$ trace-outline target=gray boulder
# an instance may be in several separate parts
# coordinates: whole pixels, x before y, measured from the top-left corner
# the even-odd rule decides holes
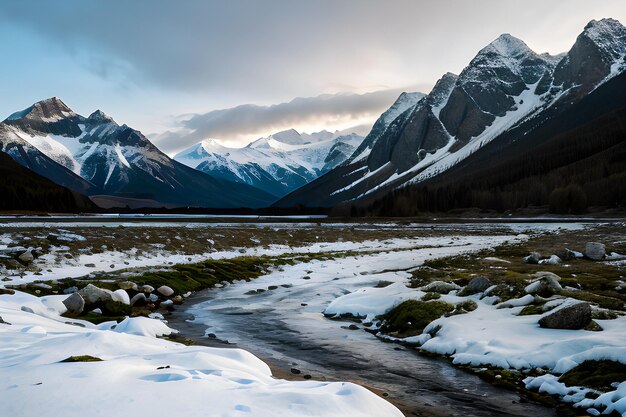
[[[85,304],[83,297],[79,293],[75,292],[67,298],[63,300],[63,303],[67,309],[67,313],[74,315],[78,315],[83,311]]]
[[[30,249],[29,249],[18,256],[18,258],[21,262],[25,263],[29,263],[33,261],[34,259],[34,257]]]
[[[81,295],[87,305],[99,303],[108,301],[112,298],[110,293],[92,284],[89,284],[77,292],[80,296]]]
[[[147,299],[144,293],[137,293],[136,295],[131,298],[130,303],[131,306],[143,306],[147,304]]]
[[[65,294],[72,294],[77,292],[78,291],[78,287],[74,286],[64,289],[63,292]]]
[[[539,294],[548,295],[556,293],[562,290],[562,288],[559,282],[561,278],[557,275],[553,273],[546,271],[541,271],[532,275],[533,279],[529,285],[525,287],[525,292],[529,294]]]
[[[483,292],[488,288],[492,286],[491,281],[487,277],[483,276],[475,276],[468,284],[468,285],[463,288],[459,295],[470,295]]]
[[[149,285],[143,285],[141,288],[142,292],[149,294],[153,292],[155,290],[154,287],[153,287]]]
[[[168,297],[174,294],[174,290],[170,287],[165,285],[158,287],[157,292],[158,292],[164,296]]]
[[[587,243],[585,248],[584,255],[588,258],[592,260],[598,261],[604,259],[606,253],[606,249],[604,244],[596,242]]]
[[[541,265],[556,265],[562,263],[562,259],[558,256],[557,255],[553,255],[549,257],[550,258],[540,260],[539,263]]]
[[[560,308],[559,308],[543,317],[539,320],[539,325],[544,328],[561,329],[569,329],[574,330],[583,328],[590,324],[592,320],[591,309],[590,305],[584,302],[580,302]]]
[[[451,291],[461,289],[458,285],[453,283],[441,281],[434,281],[423,287],[422,286],[422,291],[427,292],[434,292],[442,294],[447,294]]]
[[[523,258],[524,262],[528,264],[538,264],[541,258],[541,256],[540,254],[536,252],[532,252],[530,255]]]

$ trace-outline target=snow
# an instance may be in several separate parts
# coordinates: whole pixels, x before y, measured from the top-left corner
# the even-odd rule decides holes
[[[0,316],[12,325],[0,324],[0,367],[2,374],[0,385],[0,415],[7,416],[113,416],[150,414],[156,416],[218,416],[315,416],[336,417],[348,415],[358,417],[373,416],[398,417],[403,415],[394,406],[362,387],[351,383],[306,381],[292,382],[273,378],[268,366],[250,353],[240,349],[223,349],[189,346],[154,338],[171,331],[162,321],[146,318],[127,318],[111,332],[112,321],[98,326],[78,320],[73,320],[78,326],[45,306],[41,299],[19,292],[14,295],[0,295]],[[61,363],[69,356],[89,355],[103,360],[99,362]],[[34,306],[35,314],[22,311],[21,305]]]

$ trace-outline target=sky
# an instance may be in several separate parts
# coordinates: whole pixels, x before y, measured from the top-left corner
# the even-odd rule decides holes
[[[66,0],[55,2],[43,0],[0,0],[0,37],[2,41],[2,64],[0,68],[0,120],[44,98],[58,96],[75,111],[86,116],[97,108],[149,136],[160,148],[171,154],[210,136],[230,146],[242,146],[256,138],[289,128],[307,132],[370,126],[403,90],[427,92],[447,70],[458,74],[479,50],[504,32],[524,40],[536,52],[560,53],[568,50],[589,20],[612,17],[626,24],[626,0],[424,0],[183,0]]]

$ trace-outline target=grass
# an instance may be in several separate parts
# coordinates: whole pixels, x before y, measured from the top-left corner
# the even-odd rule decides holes
[[[392,334],[398,337],[407,337],[421,334],[426,326],[447,313],[451,313],[456,307],[451,304],[440,301],[425,301],[407,300],[381,316],[379,318],[383,323],[380,329],[383,333]]]
[[[626,365],[618,362],[605,360],[599,361],[586,361],[567,372],[560,377],[559,381],[569,386],[582,386],[605,392],[616,389],[610,385],[616,382],[620,383],[626,380]]]
[[[82,362],[99,362],[103,360],[100,358],[88,355],[81,355],[77,356],[71,356],[59,362],[67,363]]]

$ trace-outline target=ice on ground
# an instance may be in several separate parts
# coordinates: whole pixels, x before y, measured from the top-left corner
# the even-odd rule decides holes
[[[296,382],[274,379],[267,365],[251,354],[241,349],[223,349],[187,346],[152,337],[167,332],[167,326],[159,320],[144,318],[128,318],[111,331],[112,322],[97,326],[80,320],[71,321],[58,315],[57,305],[24,293],[17,292],[13,295],[0,295],[0,315],[7,324],[0,324],[0,416],[30,415],[73,416],[113,416],[150,414],[156,416],[238,416],[361,416],[399,417],[403,415],[394,406],[362,387],[351,383],[306,381]],[[69,357],[88,355],[103,360],[98,362],[61,362]]]

